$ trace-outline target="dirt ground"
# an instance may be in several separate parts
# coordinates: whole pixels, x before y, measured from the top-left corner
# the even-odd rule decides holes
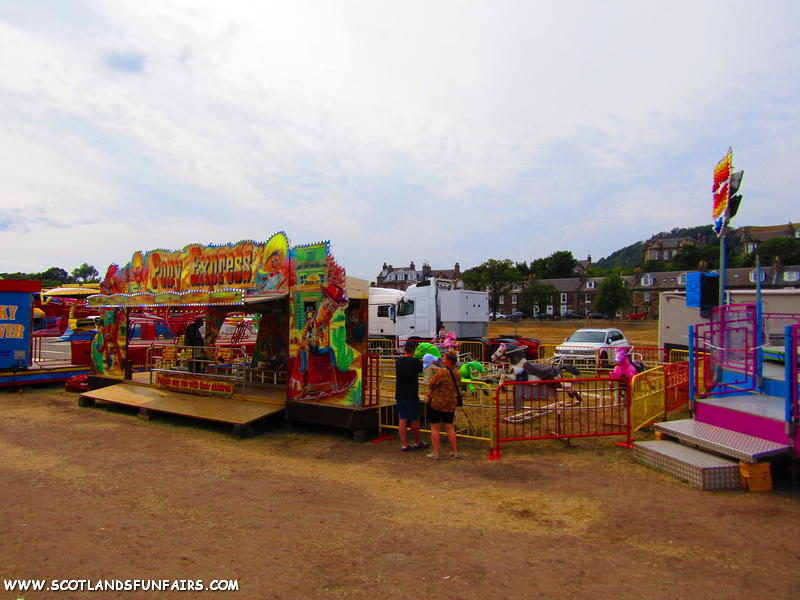
[[[701,492],[633,462],[630,452],[605,441],[582,441],[567,448],[558,442],[508,445],[501,460],[488,462],[485,444],[462,442],[463,459],[428,460],[422,452],[402,454],[396,441],[358,444],[342,431],[306,426],[285,427],[276,419],[259,426],[253,439],[235,440],[226,426],[164,416],[143,422],[132,409],[107,405],[79,409],[74,395],[55,389],[0,394],[0,566],[3,579],[90,580],[160,579],[175,580],[238,580],[238,592],[11,592],[1,587],[0,598],[162,598],[166,597],[307,598],[748,598],[800,598],[800,496],[786,487],[770,493]]]

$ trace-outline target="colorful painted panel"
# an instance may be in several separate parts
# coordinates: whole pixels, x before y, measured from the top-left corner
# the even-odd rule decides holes
[[[353,407],[362,407],[362,363],[364,348],[363,343],[352,344],[348,339],[349,300],[345,292],[345,273],[329,254],[327,244],[317,244],[294,249],[293,266],[297,282],[290,299],[290,341],[288,366],[289,380],[288,399]],[[357,320],[360,316],[361,307],[357,307]],[[354,333],[361,333],[357,325]]]
[[[103,294],[112,297],[116,306],[211,304],[234,304],[242,302],[242,293],[258,295],[288,294],[289,276],[289,243],[284,233],[275,233],[266,243],[247,241],[219,246],[189,245],[178,251],[155,250],[144,253],[137,252],[125,267],[110,266],[101,287]],[[90,300],[93,305],[110,304],[108,298],[97,297]]]
[[[157,372],[155,382],[156,386],[160,388],[198,395],[231,398],[235,390],[234,384],[228,381],[210,379],[206,377],[182,373],[171,373]]]
[[[124,367],[127,350],[126,340],[127,334],[126,318],[124,309],[118,308],[100,308],[101,324],[92,341],[92,363],[91,367],[94,374],[117,378],[124,378]]]
[[[30,329],[32,321],[32,293],[0,292],[0,368],[4,369],[13,367],[26,368],[30,365],[29,349],[30,345]]]

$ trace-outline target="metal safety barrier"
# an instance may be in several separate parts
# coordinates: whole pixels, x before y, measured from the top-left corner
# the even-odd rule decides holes
[[[632,431],[635,432],[665,414],[665,366],[658,366],[633,376],[630,386],[631,409],[630,410]]]
[[[391,358],[396,354],[395,347],[395,340],[379,338],[370,338],[368,341],[368,353],[377,355],[382,358]]]
[[[629,353],[640,355],[642,361],[649,367],[653,367],[659,365],[663,365],[669,363],[669,353],[664,348],[642,347],[634,346]],[[610,348],[611,352],[615,352],[616,348]]]
[[[668,360],[669,363],[674,363],[685,362],[689,360],[689,354],[690,354],[688,350],[674,349],[669,351]]]
[[[484,362],[487,358],[485,354],[485,346],[483,342],[475,341],[459,341],[457,343],[459,348],[458,350],[461,361],[461,356],[465,356],[464,360],[470,360],[480,362]]]
[[[630,433],[629,398],[622,379],[600,378],[586,378],[543,381],[506,383],[500,386],[496,393],[495,439],[490,458],[498,458],[502,455],[501,444],[514,441],[556,439],[565,440],[584,437],[619,436],[625,439],[624,445],[630,446]]]
[[[454,428],[458,437],[465,439],[470,439],[489,442],[491,447],[493,431],[494,395],[489,385],[483,382],[475,381],[465,381],[462,385],[463,406],[457,409],[454,416]],[[396,406],[395,395],[396,376],[392,375],[380,376],[379,391],[379,433],[385,430],[398,430],[400,417]],[[430,433],[431,429],[427,417],[428,403],[421,403],[420,431]],[[419,396],[424,398],[428,387],[420,381]]]
[[[380,357],[376,354],[367,354],[364,358],[362,375],[363,379],[363,408],[370,408],[375,406],[379,406],[379,387]]]
[[[684,362],[670,363],[664,367],[665,386],[664,403],[664,415],[666,419],[666,413],[688,405],[690,398],[690,372],[688,360]]]
[[[539,346],[539,361],[546,361],[558,357],[563,357],[563,363],[570,364],[576,366],[583,374],[589,377],[596,377],[599,371],[603,371],[608,372],[614,368],[614,361],[615,355],[610,351],[599,354],[596,348],[592,346],[573,346],[563,349],[562,352],[556,353],[556,349],[562,344],[543,344]]]

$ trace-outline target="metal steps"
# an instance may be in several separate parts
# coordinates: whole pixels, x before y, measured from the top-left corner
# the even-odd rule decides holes
[[[790,446],[748,435],[694,420],[689,419],[655,424],[656,431],[686,443],[695,445],[706,450],[743,461],[749,463],[755,463],[766,457],[787,452]]]
[[[694,420],[681,420],[655,424],[656,434],[658,438],[673,438],[646,442],[637,442],[633,445],[634,459],[638,462],[689,483],[700,490],[716,490],[743,487],[756,491],[771,489],[771,481],[769,473],[769,464],[757,465],[760,459],[790,451],[789,446]],[[743,462],[739,463],[716,455],[721,455]],[[750,473],[755,468],[759,473]]]
[[[645,442],[637,442],[633,444],[634,460],[645,465],[688,483],[701,490],[707,491],[738,488],[740,484],[738,463],[722,458],[674,442],[657,440]]]

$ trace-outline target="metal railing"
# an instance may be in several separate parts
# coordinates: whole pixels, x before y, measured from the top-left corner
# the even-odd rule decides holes
[[[614,365],[615,351],[600,352],[593,346],[572,346],[564,349],[560,352],[556,353],[556,348],[561,347],[561,344],[543,344],[539,346],[539,362],[548,361],[558,356],[563,358],[563,362],[569,364],[576,366],[584,375],[591,377],[596,377],[598,373],[602,371],[607,372],[613,369]]]
[[[475,341],[457,341],[460,360],[463,355],[465,360],[471,360],[479,362],[483,362],[487,360],[485,349],[485,345],[483,342]]]
[[[695,328],[694,349],[696,354],[705,353],[709,356],[704,362],[704,368],[696,370],[696,390],[704,387],[710,390],[703,395],[712,395],[755,390],[757,382],[757,310],[755,305],[726,305],[712,308],[711,323],[699,325]]]
[[[382,359],[388,359],[394,357],[396,353],[395,341],[388,339],[376,339],[370,338],[368,341],[368,351],[370,354],[374,354],[378,356]]]
[[[665,366],[659,366],[633,376],[630,386],[630,400],[631,406],[630,413],[632,433],[636,431],[665,414]]]
[[[367,354],[364,358],[362,370],[363,392],[363,408],[370,408],[375,406],[379,406],[380,401],[379,394],[379,385],[380,359],[379,355],[375,354]]]
[[[671,363],[664,367],[665,386],[664,403],[664,416],[666,419],[666,413],[677,409],[685,405],[688,407],[690,396],[689,386],[690,374],[689,364],[686,360],[685,362]]]
[[[462,390],[463,406],[457,409],[454,416],[454,427],[458,437],[463,438],[489,442],[491,447],[494,429],[492,419],[494,412],[494,395],[489,385],[483,382],[476,381],[462,382]],[[395,398],[395,389],[396,379],[395,375],[385,375],[380,378],[379,387],[379,431],[399,429],[399,418]],[[420,431],[430,433],[430,426],[427,419],[428,403],[421,403]],[[424,398],[428,388],[420,381],[419,396]]]
[[[630,433],[629,398],[622,379],[600,378],[584,378],[546,381],[506,383],[500,386],[496,393],[496,430],[492,456],[497,459],[502,455],[501,444],[514,441],[554,439],[568,440],[572,438],[610,436],[619,436],[625,439],[624,445],[630,446]]]
[[[245,390],[247,372],[249,368],[246,353],[240,348],[216,347],[212,346],[202,347],[186,346],[171,344],[153,344],[148,347],[146,355],[146,367],[150,374],[150,383],[153,384],[153,372],[171,372],[200,374],[217,378],[231,379],[241,383],[243,395]]]

